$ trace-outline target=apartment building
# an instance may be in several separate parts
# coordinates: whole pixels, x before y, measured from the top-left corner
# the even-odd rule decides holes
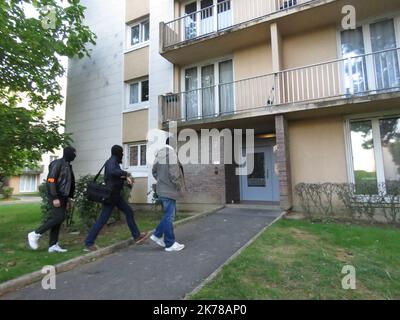
[[[101,0],[95,3],[86,1],[89,24],[99,37],[91,59],[71,62],[67,106],[67,131],[73,132],[80,158],[77,163],[79,173],[94,172],[106,158],[111,142],[123,143],[126,151],[125,167],[138,178],[133,201],[142,203],[151,200],[147,194],[153,181],[146,159],[146,132],[152,128],[167,129],[170,121],[177,121],[178,131],[191,127],[198,132],[202,129],[255,129],[254,171],[250,175],[236,176],[234,165],[217,162],[206,165],[193,164],[185,166],[188,194],[183,201],[190,203],[224,203],[257,202],[278,204],[284,209],[300,206],[293,189],[299,183],[359,183],[367,181],[375,185],[400,178],[400,3],[396,0],[181,0],[136,0],[114,1],[112,7]],[[345,24],[354,12],[355,26]]]

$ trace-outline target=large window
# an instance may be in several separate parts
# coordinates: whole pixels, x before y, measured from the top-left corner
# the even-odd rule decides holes
[[[400,17],[396,17],[373,23],[360,26],[354,30],[346,30],[341,32],[341,49],[342,57],[346,59],[344,62],[344,83],[347,93],[353,94],[364,93],[370,91],[378,91],[394,89],[400,87],[400,74],[399,61],[400,51],[396,49],[400,46]]]
[[[184,40],[187,40],[212,33],[232,26],[232,21],[231,0],[197,0],[195,1],[189,1],[183,6],[182,13],[185,17],[183,20],[184,32]]]
[[[135,23],[128,26],[128,34],[127,45],[128,49],[133,48],[140,45],[148,42],[150,38],[149,20],[147,19],[139,22],[135,22]]]
[[[127,85],[127,105],[124,109],[128,110],[144,108],[148,106],[149,96],[149,80],[147,79],[142,79],[144,80],[140,80],[129,82]]]
[[[185,84],[184,107],[183,111],[187,119],[191,119],[199,117],[208,117],[232,113],[234,110],[234,96],[233,75],[233,64],[232,60],[218,61],[220,62],[202,64],[184,69],[184,79],[183,83]]]
[[[21,193],[25,193],[36,192],[37,190],[37,176],[35,175],[21,175],[20,178],[20,185],[19,192]]]
[[[389,193],[393,182],[400,180],[400,116],[392,116],[394,117],[375,118],[359,120],[352,120],[349,125],[351,144],[352,166],[352,175],[356,188],[357,193],[362,194],[378,193],[378,191]]]

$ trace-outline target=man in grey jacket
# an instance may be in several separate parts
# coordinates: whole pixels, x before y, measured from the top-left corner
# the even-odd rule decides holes
[[[156,192],[162,204],[164,215],[160,223],[151,238],[154,242],[163,247],[169,252],[182,250],[185,246],[175,241],[175,238],[173,226],[174,219],[176,212],[176,201],[181,197],[184,186],[184,180],[182,167],[179,162],[176,152],[171,145],[169,137],[166,142],[166,146],[158,151],[155,162],[152,169],[152,174],[157,181],[156,188]]]

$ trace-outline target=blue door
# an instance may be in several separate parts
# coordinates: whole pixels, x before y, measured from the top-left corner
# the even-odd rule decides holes
[[[279,181],[275,171],[275,155],[273,151],[273,145],[266,145],[268,146],[255,147],[254,154],[254,169],[252,173],[246,176],[241,176],[241,200],[248,201],[279,201]]]

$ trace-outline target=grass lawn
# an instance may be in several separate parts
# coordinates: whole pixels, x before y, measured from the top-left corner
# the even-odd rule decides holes
[[[228,265],[223,268],[222,272],[199,292],[190,298],[195,299],[400,299],[400,230],[387,227],[367,227],[348,224],[326,223],[313,223],[306,221],[281,220],[268,229],[250,246]],[[345,275],[340,273],[344,265],[353,265],[356,269],[356,290],[344,290],[341,285],[342,279]]]
[[[69,250],[66,254],[50,254],[47,252],[48,244],[48,234],[45,234],[40,241],[40,247],[38,251],[34,251],[28,248],[26,237],[27,233],[38,227],[41,221],[40,204],[17,204],[15,205],[0,206],[0,283],[34,271],[40,270],[44,265],[53,265],[72,258],[79,256],[83,254],[83,244],[86,233],[76,234],[66,234],[64,231],[60,236],[60,243]],[[101,248],[130,238],[131,236],[127,225],[123,222],[104,227],[96,242]],[[161,217],[161,213],[145,212],[136,212],[136,221],[141,231],[153,230],[157,225]],[[178,213],[176,220],[182,219],[188,216],[184,213]]]

